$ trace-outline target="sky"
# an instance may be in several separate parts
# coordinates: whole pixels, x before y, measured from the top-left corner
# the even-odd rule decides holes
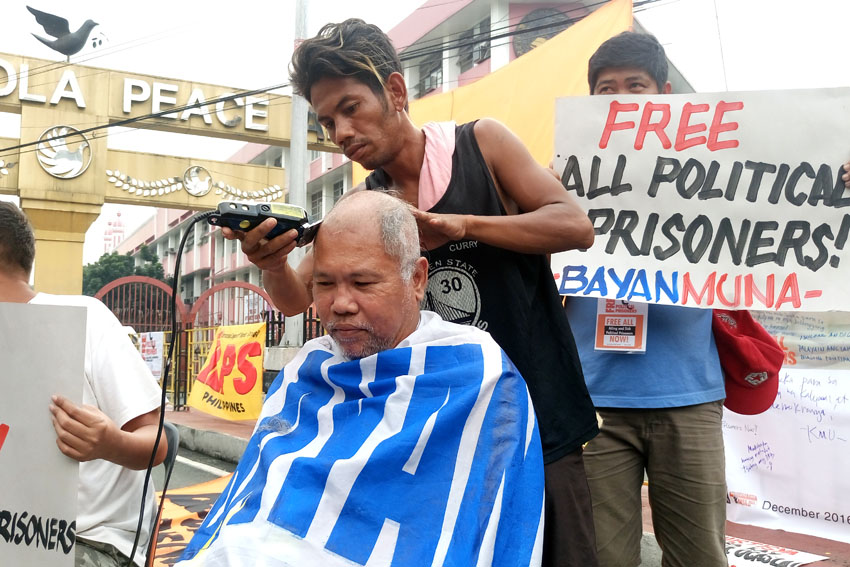
[[[103,43],[98,47],[88,46],[73,58],[82,64],[249,89],[285,83],[294,39],[295,0],[256,0],[250,3],[147,0],[130,9],[125,1],[77,0],[73,3],[60,0],[6,0],[0,22],[0,52],[57,60],[57,55],[29,34],[44,34],[25,5],[68,18],[73,31],[88,17],[99,23],[92,35]],[[636,13],[636,18],[663,43],[669,57],[698,92],[807,88],[850,87],[846,57],[850,51],[846,40],[850,18],[850,0],[662,0]],[[357,16],[388,30],[421,6],[424,0],[373,1],[309,0],[307,36],[312,36],[325,23]],[[242,145],[200,138],[173,144],[173,137],[147,131],[123,131],[110,134],[109,147],[159,153],[167,146],[170,153],[208,159],[226,159]],[[151,208],[107,205],[87,234],[83,263],[95,261],[102,250],[103,227],[120,211],[128,234],[153,213]],[[16,117],[0,116],[0,136],[16,136]]]

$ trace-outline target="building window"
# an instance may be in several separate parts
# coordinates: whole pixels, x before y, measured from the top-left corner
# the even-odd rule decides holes
[[[443,81],[442,58],[442,52],[437,52],[423,60],[419,67],[420,75],[420,80],[418,86],[418,96],[421,97],[433,90],[442,86]]]
[[[322,218],[322,191],[315,191],[311,196],[311,218],[316,219]]]
[[[462,32],[458,40],[458,64],[461,74],[472,68],[474,64],[473,58],[474,28]]]
[[[490,58],[490,18],[488,17],[460,35],[458,42],[458,63],[461,73],[468,71],[476,64]]]
[[[320,152],[316,150],[310,150],[309,156],[309,160],[312,162],[320,157]]]
[[[340,199],[343,194],[343,190],[344,184],[343,180],[339,180],[333,184],[333,202],[334,204]]]
[[[476,64],[490,58],[490,18],[488,17],[478,23],[475,29],[475,37],[476,41],[473,47],[473,59]]]

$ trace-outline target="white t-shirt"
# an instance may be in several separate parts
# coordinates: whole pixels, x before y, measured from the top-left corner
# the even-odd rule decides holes
[[[87,307],[85,374],[82,403],[98,407],[120,428],[134,418],[159,408],[162,392],[121,324],[111,311],[99,300],[85,296],[62,296],[39,293],[29,302],[33,304]],[[138,522],[145,471],[134,471],[105,460],[98,460],[80,463],[79,471],[78,506],[76,532],[79,537],[113,545],[126,555],[130,555]],[[154,510],[153,485],[149,483],[145,516],[134,562],[141,566],[144,562],[151,520]]]

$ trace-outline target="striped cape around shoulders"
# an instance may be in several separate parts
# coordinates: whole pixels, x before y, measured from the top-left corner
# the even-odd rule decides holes
[[[269,389],[260,419],[232,478],[186,549],[178,566],[336,567],[341,566],[527,566],[540,564],[544,492],[542,452],[532,404],[522,377],[489,334],[472,327],[445,322],[432,312],[422,311],[419,328],[395,348],[358,360],[347,360],[328,336],[309,341],[283,370]]]

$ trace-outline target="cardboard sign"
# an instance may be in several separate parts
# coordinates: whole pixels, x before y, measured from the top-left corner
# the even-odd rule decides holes
[[[84,379],[84,368],[86,309],[74,307],[0,303],[0,342],[3,354],[3,370],[0,374],[0,555],[3,565],[35,565],[47,567],[73,567],[76,532],[78,463],[62,454],[58,448],[49,410],[52,395],[59,393],[77,404],[81,402]]]
[[[850,262],[850,191],[844,188],[842,165],[850,159],[850,88],[800,91],[670,95],[633,95],[570,97],[557,100],[555,170],[560,174],[563,186],[579,200],[595,226],[596,240],[590,250],[559,253],[552,256],[552,268],[562,294],[707,308],[805,311],[850,310],[844,275]]]
[[[145,332],[139,334],[139,349],[143,359],[154,377],[159,382],[162,376],[164,349],[164,332]]]
[[[850,543],[850,479],[846,473],[850,465],[850,313],[814,313],[806,314],[761,312],[757,319],[774,337],[781,338],[786,351],[785,363],[779,375],[779,389],[772,407],[762,414],[747,416],[725,411],[723,421],[728,496],[727,516],[730,521],[807,534]]]
[[[829,558],[792,549],[726,536],[726,551],[729,567],[740,567],[773,565],[787,567],[799,567]]]
[[[207,413],[230,420],[246,420],[258,418],[262,407],[262,384],[263,362],[266,327],[265,323],[218,327],[215,337],[205,363],[195,380],[188,401],[189,405]]]

